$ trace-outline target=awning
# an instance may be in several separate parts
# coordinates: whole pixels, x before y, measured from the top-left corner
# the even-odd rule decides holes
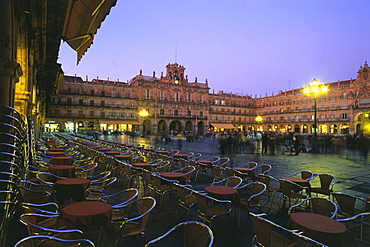
[[[84,54],[93,42],[94,35],[97,33],[97,29],[99,29],[101,24],[109,13],[112,7],[116,5],[117,0],[69,0],[63,31],[62,35],[64,40],[77,52],[77,65]]]
[[[224,123],[209,123],[214,127],[219,129],[223,128],[224,129],[233,129],[237,128],[232,124]]]

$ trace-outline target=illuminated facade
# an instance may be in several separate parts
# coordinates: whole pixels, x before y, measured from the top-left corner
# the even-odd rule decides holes
[[[210,93],[207,80],[203,83],[198,82],[196,77],[194,82],[190,82],[185,74],[185,67],[176,63],[166,65],[166,74],[161,73],[160,77],[156,77],[154,71],[152,76],[144,76],[141,72],[129,81],[124,82],[94,79],[90,81],[78,77],[66,76],[59,96],[54,98],[48,109],[46,122],[45,126],[51,130],[66,131],[108,130],[144,132],[153,134],[174,131],[183,131],[203,133],[210,128],[217,130],[264,131],[272,131],[281,133],[294,132],[304,134],[314,134],[314,109],[313,98],[304,94],[302,88],[281,92],[276,95],[261,97],[254,97],[247,95],[228,93],[222,91]],[[357,79],[341,81],[325,84],[330,91],[317,97],[317,134],[327,134],[370,133],[369,123],[370,105],[369,77],[370,69],[367,63],[359,68]]]

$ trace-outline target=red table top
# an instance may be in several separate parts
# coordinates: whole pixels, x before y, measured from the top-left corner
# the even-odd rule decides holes
[[[199,160],[197,162],[201,163],[205,163],[208,164],[213,162],[210,160]]]
[[[73,158],[71,157],[53,157],[50,161],[51,164],[60,165],[72,165],[73,163]]]
[[[134,146],[134,148],[139,149],[143,149],[145,147],[139,146]]]
[[[68,219],[68,220],[86,225],[90,224],[94,219],[95,216],[104,216],[108,219],[105,223],[109,222],[111,217],[112,207],[110,204],[98,201],[82,201],[84,202],[79,202],[71,204],[62,209],[60,214],[62,218]],[[96,220],[101,220],[103,219],[96,218]]]
[[[74,166],[64,165],[53,165],[55,166],[48,167],[49,172],[50,171],[57,170],[76,169],[75,168]]]
[[[101,151],[110,151],[110,149],[108,148],[101,148],[101,147],[96,150]]]
[[[155,151],[156,153],[163,154],[168,154],[168,151],[164,151],[160,150],[159,151]]]
[[[65,157],[65,153],[63,152],[48,152],[45,154],[49,156],[60,157]]]
[[[183,157],[187,158],[189,156],[186,154],[175,154],[174,157],[178,157],[185,158]]]
[[[236,167],[232,169],[235,169],[233,170],[242,171],[252,171],[253,169],[245,167]]]
[[[282,179],[294,182],[295,183],[306,183],[309,182],[305,179],[294,177],[282,177]]]
[[[154,151],[154,148],[144,148],[145,151]]]
[[[205,188],[205,192],[210,193],[222,195],[234,194],[237,193],[237,190],[231,187],[223,186],[209,186]]]
[[[152,164],[148,163],[133,163],[132,165],[136,167],[145,167],[152,166]]]
[[[131,159],[131,156],[129,155],[114,155],[114,158],[121,159]]]
[[[183,177],[184,175],[184,173],[178,172],[164,172],[160,174],[162,176],[166,178],[176,178]]]
[[[290,219],[292,222],[302,226],[308,229],[320,232],[327,233],[332,233],[336,234],[340,233],[344,233],[348,230],[347,229],[343,224],[331,218],[322,215],[311,213],[305,213],[302,212],[298,213],[294,213],[290,215]]]
[[[118,151],[104,151],[105,154],[114,155],[118,155],[121,153]]]
[[[81,178],[71,178],[67,179],[62,179],[55,182],[55,184],[66,185],[79,185],[79,184],[83,185],[87,188],[90,182],[90,180]]]

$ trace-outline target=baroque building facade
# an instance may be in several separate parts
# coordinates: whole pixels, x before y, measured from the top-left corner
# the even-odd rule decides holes
[[[281,133],[293,132],[304,134],[314,133],[314,98],[304,95],[301,88],[280,92],[276,95],[261,97],[222,92],[210,92],[208,82],[189,81],[186,75],[184,66],[175,63],[166,65],[166,73],[156,77],[155,72],[150,76],[143,76],[142,71],[137,75],[127,82],[94,79],[89,81],[76,76],[65,76],[59,95],[54,97],[47,110],[45,125],[46,131],[118,131],[141,132],[153,134],[175,131],[183,131],[204,134],[207,130],[271,131]],[[317,134],[370,134],[369,121],[370,102],[369,77],[370,69],[366,61],[359,69],[356,79],[325,83],[329,89],[328,93],[317,97]]]

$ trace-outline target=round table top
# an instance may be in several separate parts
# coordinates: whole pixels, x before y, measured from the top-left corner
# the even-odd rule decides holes
[[[186,174],[179,172],[164,172],[159,174],[162,176],[168,178],[175,178],[182,177]]]
[[[121,153],[118,151],[104,151],[105,154],[117,154],[117,155]]]
[[[294,177],[282,177],[282,179],[297,183],[307,183],[308,181],[308,180],[300,178]]]
[[[145,151],[154,151],[154,148],[144,148]]]
[[[73,169],[75,169],[75,168],[74,166],[66,165],[54,165],[50,167],[48,167],[48,169],[49,171],[56,170]]]
[[[131,156],[129,155],[114,155],[115,158],[131,158]]]
[[[168,154],[168,151],[159,150],[154,152],[158,153],[163,154]]]
[[[64,156],[66,157],[54,157],[51,159],[58,160],[73,160],[73,158],[68,156]]]
[[[132,165],[136,167],[143,167],[152,166],[152,164],[148,163],[133,163]]]
[[[80,216],[89,216],[103,214],[111,210],[113,208],[110,204],[98,201],[85,201],[81,202],[78,202],[68,205],[62,209],[62,213],[65,218],[66,214],[71,216],[72,215],[77,217]]]
[[[290,220],[297,224],[298,224],[308,229],[320,232],[327,233],[332,233],[336,234],[339,233],[343,233],[347,231],[347,229],[343,224],[339,222],[334,219],[318,214],[310,213],[298,212],[300,213],[294,213],[290,215]]]
[[[237,190],[231,187],[223,186],[209,186],[205,188],[205,192],[209,193],[218,194],[222,195],[233,194],[237,193]]]
[[[89,184],[90,182],[90,180],[81,178],[70,178],[66,179],[62,179],[55,182],[55,184],[71,185],[84,184]]]
[[[242,171],[252,171],[253,169],[245,167],[236,167],[232,169],[235,169],[233,170]]]
[[[110,149],[108,148],[99,148],[96,150],[101,151],[110,151]]]
[[[203,163],[212,163],[212,161],[210,160],[199,160],[196,162]]]
[[[61,148],[51,148],[47,150],[50,152],[62,152],[65,150]]]
[[[189,155],[185,154],[175,154],[174,157],[186,157]]]

